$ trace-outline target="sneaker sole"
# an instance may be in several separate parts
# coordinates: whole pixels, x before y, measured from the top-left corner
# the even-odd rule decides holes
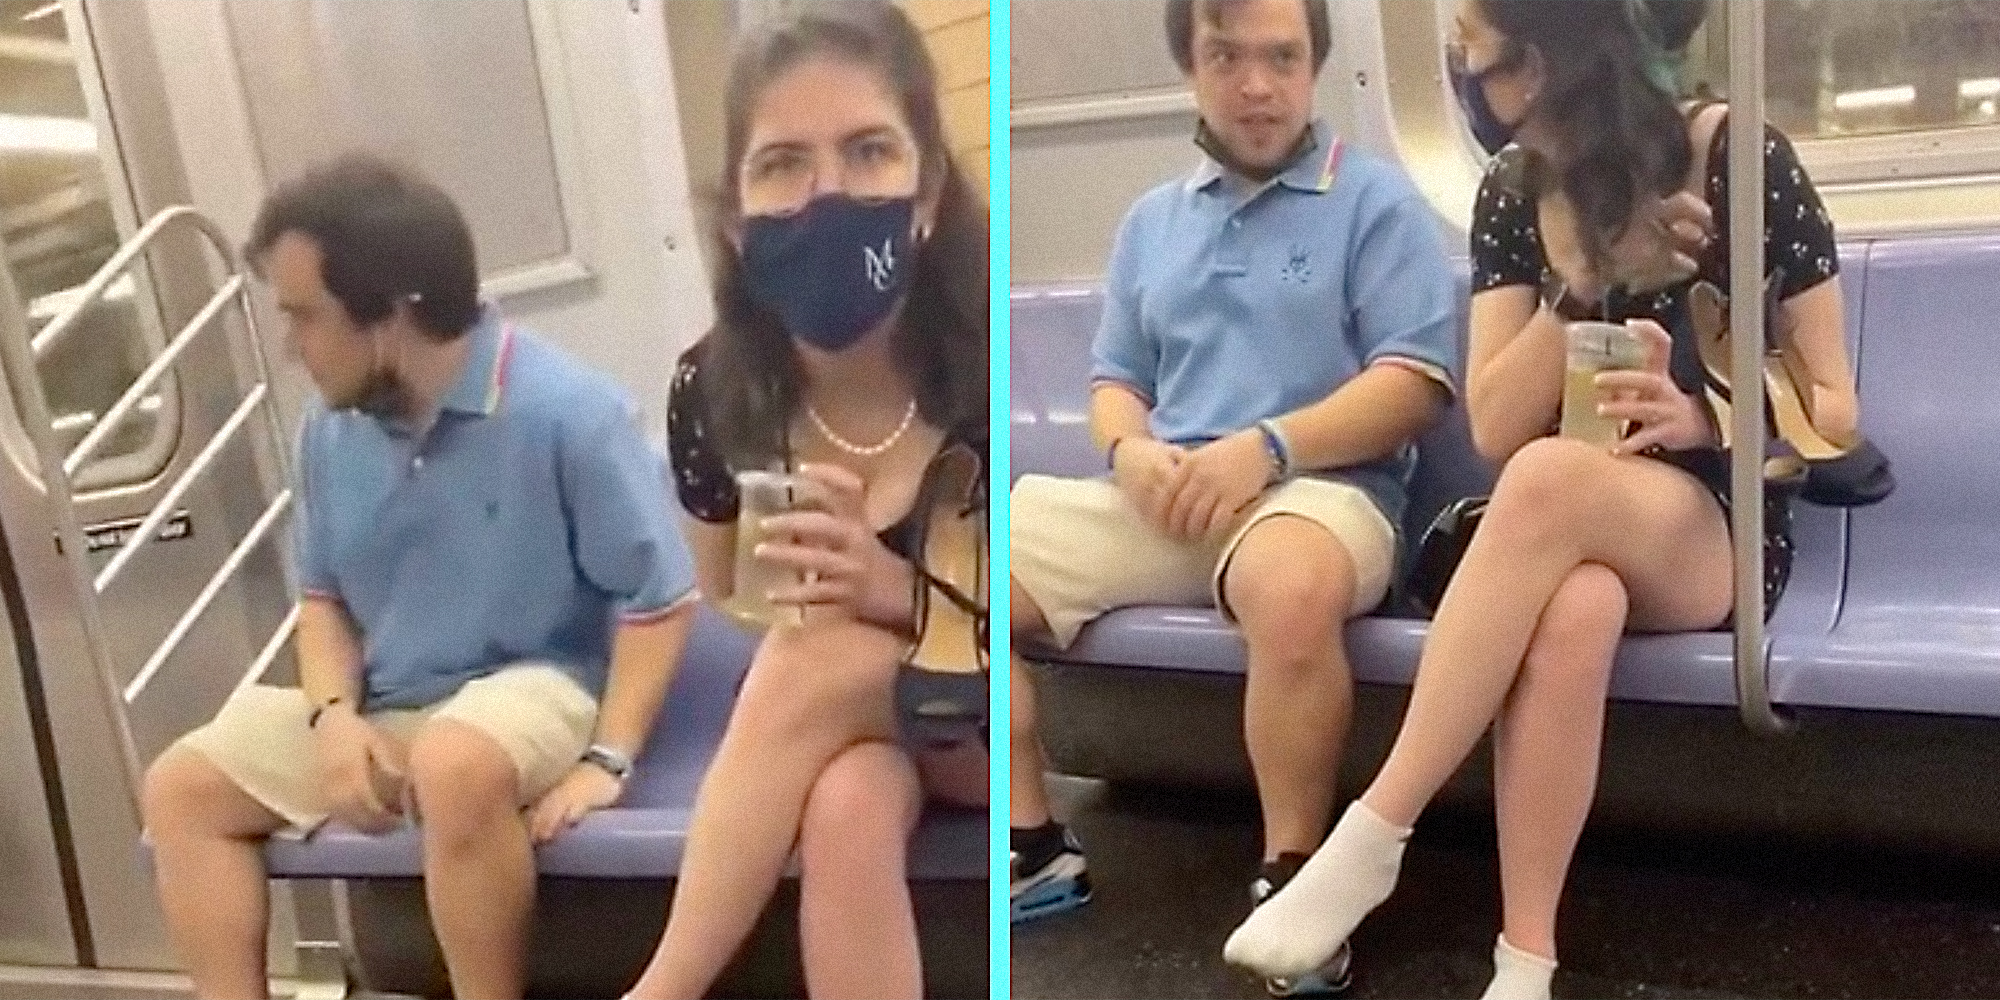
[[[1064,879],[1033,888],[1010,901],[1010,924],[1016,924],[1058,914],[1079,908],[1091,899],[1091,890],[1086,880]]]
[[[1352,985],[1351,972],[1344,970],[1336,981],[1329,981],[1317,973],[1311,973],[1292,979],[1277,978],[1265,980],[1264,986],[1271,997],[1286,998],[1335,995],[1347,991]]]

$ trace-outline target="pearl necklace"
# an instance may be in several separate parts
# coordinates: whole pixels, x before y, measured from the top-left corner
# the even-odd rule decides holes
[[[837,448],[846,453],[860,457],[875,457],[885,453],[895,446],[914,421],[918,408],[916,400],[912,398],[908,405],[900,423],[888,436],[876,444],[867,446],[857,445],[848,441],[831,429],[809,402],[806,407],[807,415],[819,433]]]

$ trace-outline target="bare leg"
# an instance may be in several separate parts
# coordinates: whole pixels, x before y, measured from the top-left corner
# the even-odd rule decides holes
[[[1451,582],[1425,645],[1408,712],[1391,755],[1362,800],[1388,823],[1408,827],[1483,735],[1513,683],[1543,611],[1562,582],[1583,561],[1602,563],[1624,580],[1635,608],[1644,608],[1662,632],[1702,628],[1721,622],[1729,607],[1732,571],[1727,530],[1721,511],[1696,480],[1672,466],[1642,458],[1616,458],[1580,442],[1548,437],[1526,445],[1507,464],[1479,530]]]
[[[1406,831],[1493,721],[1514,682],[1543,612],[1563,581],[1583,562],[1603,563],[1624,581],[1636,618],[1664,632],[1701,628],[1720,622],[1728,608],[1732,570],[1726,525],[1718,507],[1694,477],[1663,463],[1641,458],[1620,458],[1572,440],[1550,438],[1531,442],[1508,460],[1478,532],[1454,576],[1426,642],[1408,711],[1388,762],[1294,880],[1250,916],[1225,944],[1225,957],[1267,975],[1293,975],[1319,966],[1394,887]]]
[[[1494,764],[1505,938],[1516,948],[1550,959],[1556,958],[1554,935],[1558,904],[1570,861],[1594,796],[1610,670],[1627,611],[1625,588],[1615,573],[1597,563],[1584,563],[1571,572],[1544,610],[1517,681],[1496,724]]]
[[[1304,518],[1282,514],[1259,522],[1246,533],[1225,572],[1224,587],[1229,606],[1241,629],[1248,651],[1244,727],[1264,821],[1264,859],[1271,860],[1283,852],[1309,853],[1324,835],[1352,707],[1352,682],[1341,630],[1354,599],[1355,569],[1346,549],[1324,528]]]
[[[523,996],[527,945],[535,894],[535,867],[529,835],[519,809],[519,780],[513,761],[496,741],[476,728],[450,719],[429,721],[411,744],[409,770],[422,820],[426,898],[456,996],[500,1000]]]
[[[196,997],[218,1000],[267,997],[266,942],[269,902],[260,842],[285,821],[248,796],[202,754],[186,747],[174,747],[160,757],[146,773],[143,814],[154,846],[156,879],[172,942],[193,979]]]
[[[1049,822],[1051,815],[1044,779],[1046,764],[1039,736],[1039,721],[1032,675],[1025,661],[1016,653],[1010,656],[1010,780],[1009,823],[1014,828],[1034,828]],[[1041,611],[1022,587],[1010,578],[1010,616],[1013,636],[1045,635],[1048,630]]]
[[[921,998],[923,990],[916,927],[906,877],[907,842],[920,814],[922,795],[916,770],[902,750],[888,743],[869,740],[846,749],[829,764],[812,787],[800,829],[799,852],[801,874],[800,935],[808,993],[815,1000],[842,998]]]
[[[717,755],[703,780],[665,933],[649,965],[630,995],[636,998],[699,998],[738,948],[771,895],[798,834],[810,791],[832,759],[858,742],[895,739],[892,683],[904,641],[883,630],[846,619],[771,631],[757,652]]]

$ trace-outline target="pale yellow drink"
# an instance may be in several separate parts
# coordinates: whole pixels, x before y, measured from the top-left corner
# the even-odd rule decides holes
[[[764,518],[813,506],[805,500],[811,495],[810,482],[792,474],[751,470],[737,474],[739,505],[731,597],[720,603],[723,611],[753,627],[764,628],[781,623],[799,624],[801,612],[797,606],[772,604],[767,595],[776,588],[800,584],[799,574],[754,555],[757,546],[771,537],[763,528]]]
[[[1596,386],[1596,376],[1603,371],[1640,369],[1645,365],[1645,345],[1636,332],[1621,324],[1594,322],[1569,323],[1565,329],[1567,353],[1561,410],[1560,435],[1607,448],[1616,444],[1622,437],[1623,421],[1600,415],[1596,410],[1605,399]]]

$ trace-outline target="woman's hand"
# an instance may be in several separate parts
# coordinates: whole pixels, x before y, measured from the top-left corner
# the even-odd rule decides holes
[[[776,588],[767,596],[774,604],[841,607],[859,619],[908,621],[912,585],[908,564],[885,546],[866,520],[864,504],[865,484],[857,475],[838,465],[813,463],[800,466],[799,473],[816,486],[816,509],[802,509],[765,518],[763,524],[767,537],[755,550],[755,557],[800,574],[802,581]]]
[[[1538,225],[1547,263],[1578,300],[1599,302],[1612,284],[1635,291],[1658,290],[1694,275],[1698,269],[1697,257],[1705,251],[1713,234],[1713,215],[1705,202],[1690,192],[1679,192],[1665,199],[1644,198],[1620,237],[1608,248],[1608,263],[1613,272],[1608,278],[1597,274],[1590,261],[1578,219],[1565,194],[1551,190],[1538,200]]]
[[[1601,372],[1595,378],[1601,401],[1598,411],[1601,416],[1638,423],[1638,429],[1614,447],[1615,454],[1633,454],[1655,445],[1673,451],[1713,445],[1717,438],[1704,405],[1678,387],[1668,372],[1672,338],[1656,321],[1640,319],[1625,322],[1647,343],[1648,359],[1645,369]]]

